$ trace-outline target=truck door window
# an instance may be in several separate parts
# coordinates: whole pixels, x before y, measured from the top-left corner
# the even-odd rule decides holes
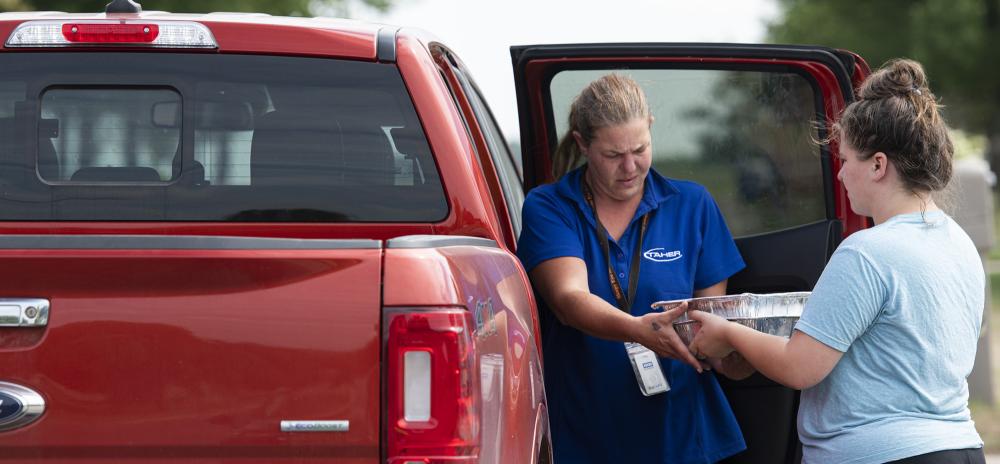
[[[722,209],[733,235],[744,236],[787,228],[826,219],[823,173],[816,123],[823,108],[821,98],[810,79],[785,69],[633,69],[621,71],[630,75],[644,87],[655,120],[652,127],[653,145],[653,166],[666,177],[693,180],[707,187]],[[570,101],[588,82],[612,70],[569,70],[555,74],[549,87],[552,102],[554,122],[558,136],[566,132]]]

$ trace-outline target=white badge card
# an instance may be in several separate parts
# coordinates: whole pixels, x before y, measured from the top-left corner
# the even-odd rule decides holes
[[[641,391],[644,396],[650,396],[668,391],[670,390],[670,386],[664,376],[660,362],[656,354],[643,345],[636,343],[624,343],[638,383]]]

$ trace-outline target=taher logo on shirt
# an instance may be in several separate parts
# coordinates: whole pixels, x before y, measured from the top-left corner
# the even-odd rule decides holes
[[[643,256],[647,259],[657,262],[670,262],[682,258],[681,250],[665,251],[665,248],[653,248],[643,253]]]

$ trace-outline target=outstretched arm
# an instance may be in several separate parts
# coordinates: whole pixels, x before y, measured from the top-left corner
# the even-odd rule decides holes
[[[685,304],[667,311],[650,313],[640,317],[635,317],[620,310],[590,292],[587,276],[587,269],[583,260],[573,257],[560,257],[541,262],[530,273],[532,282],[550,308],[561,322],[596,337],[618,341],[639,343],[660,355],[678,360],[690,365],[700,372],[703,368],[690,352],[673,329],[672,322],[687,310]]]
[[[688,311],[689,317],[700,322],[701,326],[690,346],[691,351],[696,354],[720,359],[734,351],[739,353],[754,367],[765,376],[788,387],[800,390],[814,386],[825,378],[844,354],[799,331],[795,331],[790,339],[762,333],[703,311]]]

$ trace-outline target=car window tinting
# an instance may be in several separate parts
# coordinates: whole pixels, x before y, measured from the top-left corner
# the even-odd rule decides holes
[[[0,220],[335,222],[430,222],[444,219],[448,211],[437,168],[399,72],[393,65],[328,59],[200,54],[47,53],[0,56],[0,67],[5,70],[0,86]]]
[[[782,68],[773,70],[711,69],[631,69],[626,72],[644,87],[654,119],[652,127],[653,167],[667,177],[696,181],[708,189],[719,205],[734,236],[758,234],[815,222],[826,218],[824,190],[823,167],[815,122],[822,109],[822,102],[811,82],[801,75]],[[549,89],[557,134],[566,132],[570,103],[583,87],[610,70],[570,70],[554,75]]]

